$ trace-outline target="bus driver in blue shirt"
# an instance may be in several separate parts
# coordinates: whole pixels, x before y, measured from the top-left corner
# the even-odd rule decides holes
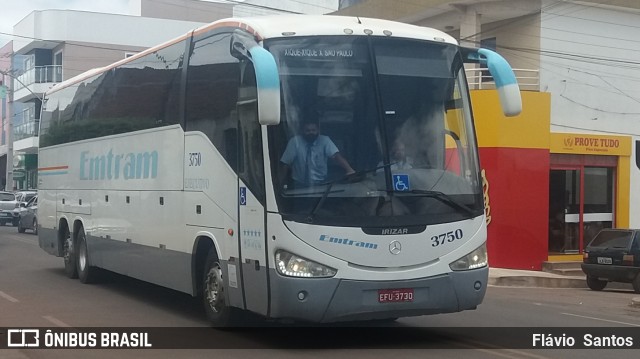
[[[318,184],[324,183],[327,179],[328,166],[327,165],[328,159],[332,159],[345,171],[345,175],[351,175],[355,172],[346,159],[340,153],[337,147],[328,136],[320,135],[319,124],[314,122],[304,122],[301,127],[301,134],[297,135],[290,139],[280,161],[285,168],[281,171],[282,176],[281,180],[285,179],[291,168],[292,170],[292,178],[295,186],[312,186]]]

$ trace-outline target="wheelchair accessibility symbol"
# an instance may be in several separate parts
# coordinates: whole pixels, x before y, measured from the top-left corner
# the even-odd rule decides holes
[[[395,191],[410,191],[409,175],[403,174],[396,174],[398,175],[393,175],[393,186]]]
[[[246,195],[246,187],[240,187],[239,200],[240,205],[246,205],[246,200],[247,202]]]

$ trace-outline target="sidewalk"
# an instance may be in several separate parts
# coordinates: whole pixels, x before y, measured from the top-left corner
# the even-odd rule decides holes
[[[540,271],[516,270],[511,269],[495,268],[489,267],[489,279],[488,284],[495,286],[530,287],[559,288],[587,288],[585,276],[567,276]],[[625,283],[609,283],[606,288],[623,289],[630,289],[631,284]],[[640,308],[640,296],[632,297],[630,306]]]
[[[587,288],[585,276],[568,276],[540,271],[517,270],[511,269],[495,268],[489,267],[489,285],[502,286],[535,287],[560,288]]]

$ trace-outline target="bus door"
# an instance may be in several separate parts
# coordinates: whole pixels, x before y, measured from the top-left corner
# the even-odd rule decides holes
[[[241,62],[241,85],[239,91],[237,107],[238,125],[238,191],[239,215],[238,234],[240,250],[241,273],[246,309],[266,316],[269,307],[268,294],[268,267],[266,252],[266,223],[264,165],[263,159],[262,132],[257,116],[257,97],[255,77],[252,64]]]

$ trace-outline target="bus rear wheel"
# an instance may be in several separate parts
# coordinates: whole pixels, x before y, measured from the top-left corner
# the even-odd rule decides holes
[[[226,300],[224,285],[224,274],[220,262],[214,249],[210,249],[205,263],[202,287],[203,292],[202,297],[206,315],[213,327],[230,327],[238,324],[240,313],[239,309],[229,306]]]
[[[89,252],[86,241],[86,236],[83,227],[79,227],[78,233],[76,241],[77,247],[77,256],[76,260],[78,277],[82,283],[86,283],[85,284],[94,282],[96,277],[97,268],[90,266],[89,256]]]

